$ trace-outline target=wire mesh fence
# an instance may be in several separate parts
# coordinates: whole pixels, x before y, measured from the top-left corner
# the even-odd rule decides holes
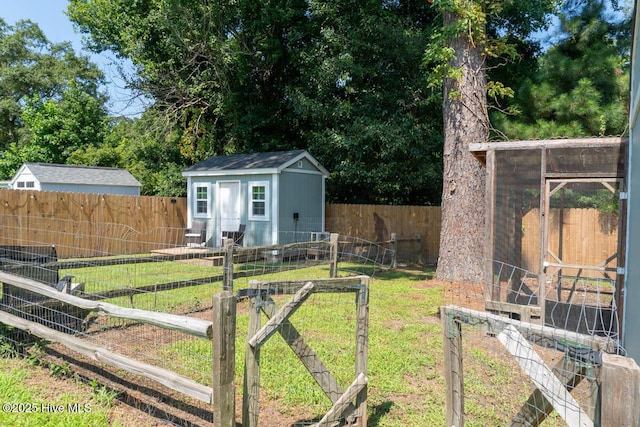
[[[443,328],[445,332],[445,364],[449,364],[444,376],[449,382],[448,394],[453,392],[459,399],[451,405],[455,414],[448,414],[465,425],[524,425],[528,426],[549,425],[557,426],[592,425],[599,420],[602,399],[607,399],[599,393],[602,382],[600,372],[604,353],[615,353],[619,349],[614,342],[605,338],[585,335],[519,321],[488,313],[462,308],[458,306],[449,306],[443,310]]]
[[[394,249],[391,242],[373,243],[343,235],[332,244],[328,233],[284,232],[277,238],[285,244],[249,247],[236,243],[231,246],[231,267],[223,261],[230,250],[206,244],[192,246],[185,244],[184,230],[161,228],[139,234],[130,228],[111,224],[65,223],[71,235],[63,238],[56,232],[56,243],[52,244],[51,224],[40,218],[29,221],[28,231],[0,217],[5,232],[0,244],[0,272],[36,280],[62,293],[85,300],[114,305],[118,307],[170,314],[211,321],[213,296],[222,291],[225,278],[231,274],[234,291],[249,287],[249,280],[297,280],[361,274],[372,275],[393,265]],[[212,341],[179,331],[98,313],[94,310],[84,309],[4,283],[0,309],[24,319],[30,320],[143,363],[162,367],[206,386],[212,386]],[[341,294],[331,297],[327,294],[312,297],[309,305],[294,315],[294,320],[319,350],[339,372],[348,361],[335,359],[341,354],[353,357],[352,348],[343,348],[345,336],[353,337],[353,313],[343,319],[327,313],[328,307],[345,311],[347,306],[353,307],[353,300]],[[318,400],[317,392],[304,391],[309,378],[302,378],[298,387],[300,397],[282,400],[284,405],[304,404]],[[245,340],[241,329],[246,327],[247,311],[242,300],[238,306],[238,340]],[[265,354],[279,354],[281,344],[274,340]],[[26,334],[14,333],[15,342],[27,342]],[[328,340],[323,337],[335,329],[338,335]],[[295,396],[286,389],[295,386],[287,384],[282,396]],[[350,320],[352,329],[347,333],[345,324]]]
[[[600,419],[604,396],[601,392],[603,357],[607,355],[624,355],[617,331],[616,286],[613,280],[546,274],[543,286],[539,283],[540,276],[508,264],[494,262],[493,269],[495,273],[491,285],[449,284],[446,289],[447,309],[443,311],[442,318],[445,335],[445,364],[450,364],[445,374],[450,386],[449,391],[459,396],[457,413],[448,415],[462,417],[465,425],[558,425],[592,425]]]

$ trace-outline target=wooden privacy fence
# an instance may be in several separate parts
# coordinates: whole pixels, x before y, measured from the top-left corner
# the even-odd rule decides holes
[[[162,247],[182,245],[187,221],[187,198],[109,195],[78,193],[0,189],[0,225],[3,231],[0,235],[0,245],[37,243],[56,245],[59,258],[95,256],[108,253],[143,253]],[[439,249],[441,212],[438,206],[398,206],[342,204],[325,204],[325,229],[330,232],[377,242],[389,241],[393,232],[396,236],[399,254],[419,250],[419,258],[422,262],[432,264],[437,262]],[[565,258],[572,260],[580,256],[598,257],[615,252],[615,235],[612,231],[617,224],[610,216],[594,209],[566,209],[562,229]],[[523,218],[522,268],[528,269],[539,264],[539,228],[537,211],[532,211]],[[560,224],[554,223],[551,232],[551,241],[559,241]],[[571,240],[577,227],[588,232],[579,234],[587,237],[579,241]]]
[[[441,218],[441,210],[439,206],[397,206],[375,205],[337,204],[326,204],[326,230],[343,235],[360,237],[367,240],[379,242],[391,240],[391,234],[394,233],[400,245],[399,252],[402,253],[402,242],[409,240],[419,243],[420,257],[423,262],[432,264],[437,262],[439,249]]]
[[[112,195],[82,193],[0,189],[0,245],[22,244],[55,245],[60,258],[96,256],[106,254],[123,254],[146,253],[151,250],[182,243],[187,216],[186,198]]]
[[[594,208],[567,209],[563,210],[552,208],[548,210],[550,223],[548,239],[550,249],[562,259],[564,264],[575,264],[596,266],[600,264],[618,251],[618,214],[604,212]],[[539,209],[531,209],[522,219],[522,263],[521,268],[530,271],[538,271],[540,263],[540,220]]]
[[[640,419],[640,369],[632,359],[614,354],[618,349],[614,341],[607,338],[581,334],[511,319],[506,317],[455,306],[441,307],[444,350],[444,372],[446,388],[446,426],[463,426],[465,422],[465,386],[463,360],[463,338],[462,325],[485,325],[490,337],[495,336],[536,388],[519,410],[513,414],[509,426],[539,426],[555,411],[569,427],[587,427],[597,425],[610,427],[619,426],[637,426]],[[553,368],[549,367],[531,344],[539,344],[541,349],[549,348],[561,351],[563,355]],[[592,383],[586,386],[591,389],[588,405],[578,403],[571,393],[585,377]],[[513,393],[502,384],[504,394]]]

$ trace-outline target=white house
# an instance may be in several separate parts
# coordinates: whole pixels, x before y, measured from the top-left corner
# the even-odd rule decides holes
[[[24,163],[8,184],[8,188],[12,189],[46,191],[54,191],[126,195],[140,195],[141,184],[125,169],[105,167],[96,167],[39,163]]]

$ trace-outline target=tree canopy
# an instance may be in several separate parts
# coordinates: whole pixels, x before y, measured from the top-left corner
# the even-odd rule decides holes
[[[214,154],[306,148],[331,171],[328,187],[328,200],[350,202],[437,204],[440,185],[441,118],[438,106],[440,97],[428,92],[421,61],[435,13],[426,3],[407,1],[363,2],[347,6],[344,2],[271,1],[253,0],[226,2],[148,0],[143,2],[91,0],[71,0],[68,14],[92,40],[91,47],[97,51],[110,49],[132,60],[139,74],[131,84],[155,100],[154,117],[163,119],[155,127],[180,132],[178,143],[183,157],[192,163]]]
[[[494,114],[493,118],[499,135],[514,139],[529,139],[559,137],[621,135],[625,132],[628,120],[627,108],[629,87],[630,16],[619,13],[615,15],[604,0],[587,0],[583,2],[567,2],[559,13],[559,24],[553,37],[558,41],[533,61],[529,61],[530,71],[515,88],[515,97],[506,102],[503,110],[508,114]]]
[[[11,27],[0,20],[0,173],[6,180],[24,160],[126,167],[143,183],[143,194],[184,195],[186,190],[180,170],[211,155],[306,148],[332,173],[327,183],[328,202],[438,205],[442,199],[445,136],[442,103],[454,100],[461,92],[453,86],[442,97],[442,84],[448,77],[454,83],[461,75],[461,67],[452,62],[457,53],[448,41],[463,36],[479,49],[484,86],[477,96],[487,97],[491,121],[484,124],[492,138],[528,138],[621,133],[624,129],[630,35],[628,22],[612,18],[600,0],[431,1],[397,0],[368,1],[351,4],[336,1],[276,0],[205,1],[201,0],[69,0],[68,16],[87,37],[87,47],[95,52],[110,51],[135,64],[127,84],[153,102],[140,118],[128,119],[107,116],[101,71],[85,57],[76,54],[68,43],[51,44],[35,23],[23,21]],[[530,34],[545,28],[556,5],[563,5],[558,42],[545,50]],[[444,11],[459,17],[443,26]]]
[[[50,43],[35,22],[21,21],[14,26],[7,25],[0,17],[0,173],[5,179],[11,176],[24,161],[43,161],[64,162],[72,150],[88,143],[100,144],[102,135],[101,120],[107,115],[103,107],[105,99],[98,90],[103,81],[103,73],[85,57],[76,55],[69,43]]]

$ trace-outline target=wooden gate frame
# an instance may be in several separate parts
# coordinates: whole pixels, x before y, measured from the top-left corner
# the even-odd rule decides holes
[[[611,427],[619,425],[638,425],[640,418],[640,368],[632,359],[614,354],[618,347],[611,338],[592,336],[516,320],[501,316],[456,306],[444,306],[440,309],[443,332],[444,372],[446,388],[446,426],[464,426],[464,384],[462,338],[462,322],[473,325],[486,324],[491,334],[496,334],[499,341],[516,360],[535,385],[535,390],[511,421],[511,426],[539,426],[554,409],[570,427],[597,425]],[[585,350],[591,355],[599,355],[602,359],[599,365],[595,361],[588,363],[566,356],[553,368],[549,368],[527,342],[532,340],[545,345],[555,343],[561,339],[566,340]],[[584,412],[570,394],[584,376],[587,365],[594,368],[600,391],[594,394],[596,413],[588,414]]]
[[[242,423],[243,427],[257,427],[259,415],[260,359],[260,349],[277,331],[316,381],[333,404],[331,408],[315,426],[327,426],[345,418],[359,427],[366,427],[367,423],[366,401],[367,397],[368,311],[369,305],[368,276],[354,276],[356,277],[289,281],[250,281],[247,293],[249,300],[249,324],[245,358],[245,368],[243,386],[243,400]],[[356,293],[356,318],[355,381],[344,391],[331,373],[289,320],[290,316],[315,292],[330,293]],[[274,291],[280,294],[292,295],[292,298],[277,311],[275,302],[270,295]],[[260,324],[260,312],[264,313],[269,320],[262,328]]]

